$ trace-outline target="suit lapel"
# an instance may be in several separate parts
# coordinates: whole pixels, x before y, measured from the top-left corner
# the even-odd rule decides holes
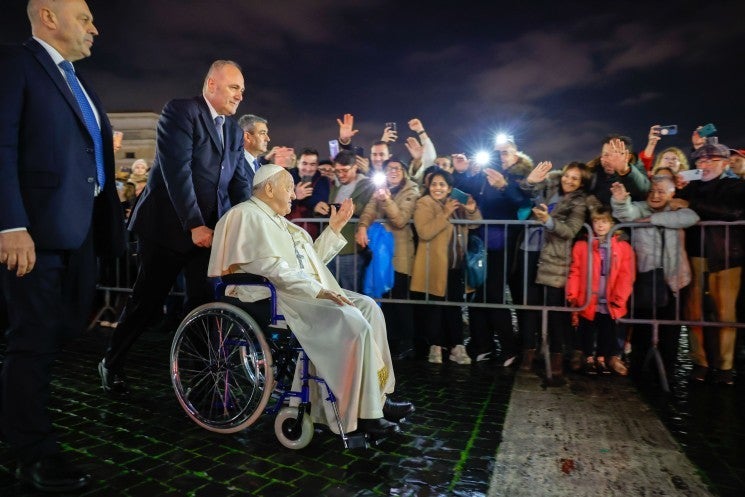
[[[77,116],[80,122],[84,124],[84,120],[79,106],[67,83],[61,73],[59,68],[56,66],[46,50],[35,40],[32,39],[25,42],[24,46],[28,48],[33,54],[40,64],[48,74],[73,111]]]
[[[211,116],[211,114],[203,96],[195,97],[199,101],[200,117],[211,138],[216,149],[220,153],[222,153],[223,148],[214,122]],[[224,131],[223,135],[226,135],[225,130]]]

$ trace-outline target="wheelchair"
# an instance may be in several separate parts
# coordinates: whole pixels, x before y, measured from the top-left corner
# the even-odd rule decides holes
[[[369,438],[360,433],[346,434],[343,429],[334,394],[322,378],[309,374],[309,359],[277,310],[276,290],[264,277],[240,273],[223,276],[215,285],[216,302],[205,304],[196,308],[186,316],[177,329],[171,348],[170,357],[171,380],[178,401],[188,416],[198,425],[210,431],[227,434],[243,430],[254,424],[263,413],[275,415],[274,430],[279,443],[290,449],[302,449],[309,444],[314,434],[314,428],[310,415],[310,395],[309,382],[314,381],[325,387],[326,399],[332,405],[340,435],[346,448],[367,447]],[[266,287],[271,295],[270,300],[248,305],[251,314],[242,308],[223,301],[225,289],[230,285],[256,285]],[[300,370],[300,390],[291,390],[298,361]],[[266,334],[251,313],[255,314],[260,322],[269,322]],[[288,406],[292,398],[298,399],[298,406]]]

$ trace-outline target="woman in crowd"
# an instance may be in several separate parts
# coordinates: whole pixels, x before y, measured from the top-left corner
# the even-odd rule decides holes
[[[468,231],[479,226],[460,224],[455,225],[450,221],[458,219],[481,220],[481,215],[472,196],[467,202],[464,206],[450,195],[453,187],[453,178],[450,173],[436,169],[429,178],[429,185],[425,195],[418,200],[414,212],[414,223],[419,239],[414,262],[411,282],[412,298],[440,301],[462,301],[465,292],[464,277],[464,257],[467,247]],[[471,360],[463,344],[463,325],[460,307],[430,304],[417,306],[419,329],[426,330],[430,346],[428,362],[441,364],[443,349],[450,350],[449,359],[459,364],[470,364]]]
[[[383,172],[385,176],[385,184],[378,186],[373,195],[360,216],[355,237],[356,242],[365,249],[369,243],[367,229],[377,219],[385,219],[384,227],[393,234],[394,244],[393,266],[394,270],[394,285],[390,293],[390,298],[408,299],[409,282],[414,254],[414,239],[410,224],[416,202],[419,197],[418,185],[408,178],[406,164],[397,158],[393,157],[383,163]],[[402,357],[411,353],[414,326],[411,305],[383,304],[382,308],[387,322],[389,345],[393,356]]]
[[[513,278],[514,302],[518,304],[565,306],[565,285],[571,258],[572,242],[585,221],[587,208],[585,188],[590,178],[590,172],[585,164],[577,162],[568,163],[561,171],[552,171],[552,162],[541,162],[527,176],[523,188],[530,191],[533,199],[532,220],[538,221],[543,226],[528,228],[517,252],[521,259],[514,269],[519,273],[527,275],[523,282]],[[563,347],[566,339],[571,336],[571,315],[566,312],[551,312],[548,336],[551,354],[551,372],[554,377],[562,377]],[[517,314],[523,347],[521,369],[527,371],[531,370],[535,354],[537,339],[542,330],[541,311],[519,310]]]
[[[676,147],[668,147],[655,156],[654,152],[657,145],[661,138],[659,125],[655,125],[650,128],[647,145],[644,150],[640,152],[639,157],[648,173],[654,174],[654,170],[660,167],[670,167],[676,175],[680,171],[689,169],[688,161],[684,152]]]
[[[669,147],[662,151],[655,159],[652,168],[652,172],[660,168],[665,167],[669,168],[676,174],[681,171],[689,169],[689,164],[685,154],[682,150],[676,147]]]
[[[135,204],[137,199],[146,186],[148,179],[149,168],[146,161],[142,159],[136,159],[132,165],[130,174],[124,187],[123,194],[124,199],[123,206],[124,207],[126,216],[128,217]]]

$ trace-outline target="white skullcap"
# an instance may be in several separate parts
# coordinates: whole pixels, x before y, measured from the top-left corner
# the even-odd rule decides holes
[[[264,164],[257,170],[254,176],[253,183],[255,185],[262,183],[271,177],[285,170],[283,167],[273,164]]]

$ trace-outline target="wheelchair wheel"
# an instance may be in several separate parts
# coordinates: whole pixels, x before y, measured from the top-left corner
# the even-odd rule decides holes
[[[314,429],[313,424],[308,414],[303,414],[302,421],[299,425],[297,421],[298,413],[298,407],[285,407],[280,410],[275,419],[275,434],[280,443],[285,447],[296,450],[304,448],[310,443],[314,434]]]
[[[239,308],[229,304],[217,302],[203,305],[195,309],[183,320],[175,334],[171,349],[170,361],[172,382],[178,401],[191,419],[203,428],[220,433],[233,433],[249,427],[262,414],[274,387],[271,352],[259,326],[251,316]]]

